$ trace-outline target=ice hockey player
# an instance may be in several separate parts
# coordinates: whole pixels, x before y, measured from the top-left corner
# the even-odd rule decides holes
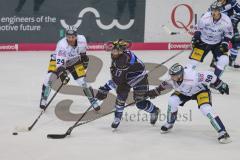
[[[67,72],[65,71],[69,71],[75,80],[83,89],[84,93],[95,110],[99,110],[100,108],[98,104],[98,103],[94,97],[94,95],[92,87],[87,83],[85,79],[86,75],[86,70],[88,65],[89,59],[87,55],[86,56],[87,43],[85,37],[82,35],[78,35],[75,29],[69,29],[67,30],[66,31],[66,36],[60,40],[57,44],[56,50],[55,50],[54,54],[51,55],[51,59],[49,65],[48,72],[46,76],[42,87],[42,91],[40,103],[40,108],[45,110],[46,106],[48,97],[50,93],[53,82],[59,77],[62,80],[63,84],[66,76],[67,78]]]
[[[208,12],[203,15],[197,25],[197,30],[196,30],[192,39],[192,45],[193,49],[189,57],[190,61],[188,65],[187,66],[191,68],[195,68],[199,62],[202,62],[209,51],[212,51],[214,58],[217,59],[217,63],[215,67],[215,71],[214,72],[218,77],[223,73],[225,66],[227,66],[229,62],[228,54],[228,50],[229,42],[232,38],[233,34],[233,30],[232,25],[230,18],[226,15],[222,13],[220,13],[220,9],[221,5],[219,2],[216,2],[211,5],[211,12]]]
[[[155,98],[156,96],[161,95],[161,92],[166,89],[174,89],[175,91],[170,97],[168,101],[167,120],[166,124],[161,127],[161,133],[165,133],[171,130],[177,118],[178,108],[179,106],[183,106],[187,101],[192,100],[197,100],[198,107],[204,116],[208,117],[212,125],[218,133],[218,141],[221,143],[227,143],[231,141],[229,136],[222,122],[218,116],[214,112],[212,106],[211,96],[211,92],[208,88],[208,84],[210,83],[214,84],[214,87],[222,94],[229,94],[229,89],[228,85],[218,78],[214,73],[209,71],[203,72],[198,72],[190,68],[185,68],[177,63],[170,67],[168,72],[170,77],[169,79],[162,82],[159,86],[152,90],[148,91],[146,95],[151,98]]]
[[[148,100],[145,99],[145,95],[149,88],[147,76],[144,64],[139,60],[135,54],[131,51],[129,49],[130,42],[128,42],[122,39],[120,39],[109,43],[111,53],[112,63],[110,69],[112,79],[108,81],[105,85],[100,87],[96,96],[97,100],[102,100],[106,98],[108,93],[111,89],[115,89],[117,94],[115,105],[115,109],[114,120],[111,126],[114,130],[119,126],[123,113],[124,108],[130,89],[133,88],[133,96],[136,103],[137,108],[146,112],[150,113],[150,123],[153,125],[157,122],[159,109]]]
[[[231,41],[232,45],[232,48],[230,49],[229,62],[229,66],[236,68],[240,68],[240,65],[235,63],[238,54],[238,50],[240,46],[240,37],[239,32],[237,27],[240,20],[240,6],[236,0],[217,0],[222,4],[221,11],[221,12],[227,14],[231,19],[233,27],[233,31],[234,31],[233,37]]]

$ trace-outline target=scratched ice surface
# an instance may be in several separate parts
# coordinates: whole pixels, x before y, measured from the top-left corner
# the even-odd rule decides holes
[[[220,159],[239,160],[240,138],[240,123],[239,119],[240,107],[240,71],[233,70],[228,68],[221,78],[230,85],[230,95],[212,94],[213,106],[216,112],[222,119],[232,139],[232,143],[224,145],[219,144],[216,139],[217,135],[207,119],[198,110],[196,102],[188,102],[180,111],[179,121],[175,125],[171,133],[164,135],[160,134],[160,127],[164,122],[163,120],[166,113],[168,98],[171,93],[166,94],[151,101],[161,109],[161,114],[156,126],[152,127],[146,120],[146,114],[137,110],[134,106],[127,108],[124,112],[124,116],[118,131],[113,133],[110,127],[114,115],[110,115],[74,129],[71,136],[64,139],[58,140],[47,139],[46,135],[50,133],[64,133],[75,121],[65,121],[56,115],[56,106],[60,101],[68,99],[73,102],[68,112],[62,111],[63,116],[70,118],[74,115],[81,113],[87,108],[89,104],[85,97],[60,93],[57,96],[31,132],[19,133],[19,136],[13,136],[12,132],[15,126],[29,126],[38,115],[40,111],[38,107],[42,81],[48,65],[50,52],[12,52],[7,54],[3,52],[0,55],[0,71],[1,75],[0,92],[0,105],[1,109],[0,116],[0,160],[61,160],[98,159],[121,160],[125,159],[134,160],[146,159],[147,160],[181,159],[188,160]],[[95,81],[90,84],[96,89],[107,81],[110,77],[108,69],[110,62],[110,55],[103,52],[88,52],[89,54],[100,59],[104,64]],[[175,51],[139,51],[135,54],[146,63],[160,63],[176,53]],[[168,67],[177,61],[185,65],[190,51],[187,51],[164,65]],[[199,70],[209,70],[209,65],[211,58],[210,53],[204,63],[198,67]],[[76,85],[75,81],[71,80],[70,85]],[[96,64],[91,61],[90,65]],[[159,78],[164,79],[165,75]]]

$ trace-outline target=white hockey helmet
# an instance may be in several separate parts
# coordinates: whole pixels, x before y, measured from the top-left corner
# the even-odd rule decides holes
[[[184,71],[184,67],[178,63],[175,63],[174,65],[170,67],[168,72],[170,76],[176,76],[181,75],[182,76]]]
[[[210,7],[210,9],[211,11],[216,10],[221,11],[222,7],[222,3],[221,3],[217,1],[216,1],[212,3]]]

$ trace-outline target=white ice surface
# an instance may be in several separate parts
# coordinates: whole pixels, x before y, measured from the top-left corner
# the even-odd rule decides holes
[[[213,94],[213,107],[224,123],[233,141],[232,143],[224,145],[218,143],[216,139],[216,133],[210,124],[207,118],[202,116],[197,107],[195,102],[187,103],[180,111],[180,113],[188,113],[190,109],[192,112],[192,121],[185,122],[181,121],[176,123],[172,132],[164,135],[160,135],[160,127],[164,122],[158,122],[154,128],[148,122],[128,121],[123,121],[120,126],[118,132],[112,133],[110,126],[114,115],[110,115],[95,121],[79,127],[74,130],[71,136],[64,139],[57,140],[47,139],[46,135],[50,133],[63,133],[75,122],[65,122],[58,119],[54,113],[54,105],[67,96],[59,94],[31,132],[21,133],[17,136],[13,136],[12,132],[15,126],[20,125],[29,126],[40,112],[38,108],[41,89],[41,84],[48,65],[50,52],[0,52],[0,59],[0,118],[0,160],[79,160],[87,159],[91,160],[106,159],[121,160],[125,159],[134,160],[181,160],[207,160],[211,159],[220,160],[240,160],[240,154],[240,71],[227,69],[222,78],[230,87],[230,95]],[[177,52],[149,51],[140,51],[135,53],[145,62],[160,63]],[[110,76],[107,70],[110,63],[110,56],[103,52],[87,52],[91,55],[99,57],[105,64],[95,83],[92,83],[93,88],[97,88],[105,82]],[[167,104],[169,94],[156,98],[152,102],[162,109],[162,113],[166,113]],[[186,63],[189,52],[189,50],[177,57],[166,64],[168,67],[176,62]],[[210,56],[208,56],[206,60],[199,68],[201,70],[209,70]],[[76,102],[71,109],[74,112],[81,112],[87,108],[87,105],[80,108]],[[124,111],[130,113],[137,113],[136,107],[129,107]],[[69,95],[66,97],[74,100],[79,101],[78,97]]]

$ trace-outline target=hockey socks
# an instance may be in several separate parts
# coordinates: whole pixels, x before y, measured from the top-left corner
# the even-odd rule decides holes
[[[153,126],[155,124],[158,118],[159,110],[158,108],[149,101],[148,100],[145,100],[141,101],[136,104],[138,109],[144,110],[145,111],[149,113],[150,113],[150,122]]]
[[[238,50],[237,49],[233,49],[233,47],[230,51],[229,60],[229,66],[236,68],[240,68],[240,65],[235,63],[238,53]]]
[[[171,111],[171,107],[169,104],[167,114],[167,123],[162,126],[161,128],[161,132],[162,134],[165,133],[169,132],[170,129],[172,129],[175,122],[177,118],[177,115],[178,111],[172,112]]]
[[[46,108],[47,100],[51,90],[52,89],[48,86],[43,85],[42,88],[42,90],[40,102],[40,107],[41,109],[45,109]]]
[[[96,111],[100,110],[100,107],[96,98],[94,98],[94,95],[92,87],[85,87],[87,88],[83,88],[83,91],[85,95],[88,99],[95,111],[96,109]]]
[[[225,127],[219,117],[217,115],[214,119],[209,113],[207,116],[209,118],[212,125],[218,133],[222,131],[225,131]]]

